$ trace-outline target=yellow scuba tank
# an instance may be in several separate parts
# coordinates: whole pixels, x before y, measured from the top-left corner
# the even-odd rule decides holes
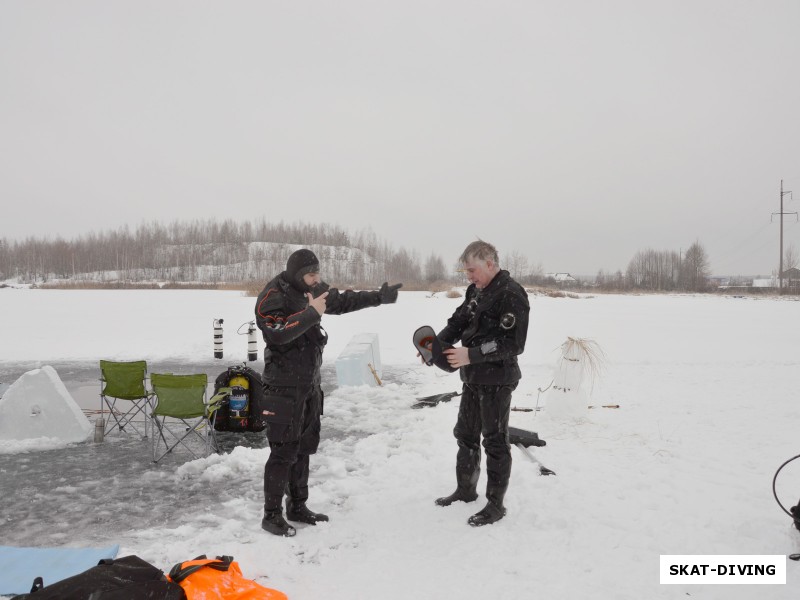
[[[249,382],[248,378],[242,375],[236,375],[230,378],[228,386],[231,388],[231,393],[229,407],[229,418],[240,427],[246,427],[246,421],[249,416]]]

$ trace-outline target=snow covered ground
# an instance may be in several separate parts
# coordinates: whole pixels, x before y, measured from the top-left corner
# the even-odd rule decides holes
[[[772,498],[771,479],[780,463],[800,452],[798,301],[688,296],[601,296],[576,299],[533,296],[528,348],[521,358],[524,377],[511,404],[534,408],[538,392],[551,382],[560,344],[569,336],[592,338],[604,349],[608,363],[590,399],[592,405],[620,404],[620,409],[589,408],[577,419],[557,419],[547,412],[512,412],[512,425],[537,431],[548,444],[533,454],[559,475],[545,478],[515,447],[507,517],[493,526],[473,530],[465,522],[484,502],[437,508],[432,500],[454,489],[455,442],[452,436],[459,400],[416,411],[409,408],[417,397],[460,389],[458,377],[418,364],[409,339],[418,325],[442,326],[460,300],[403,291],[397,304],[322,319],[330,338],[323,372],[326,395],[322,448],[312,460],[310,507],[330,515],[331,523],[300,527],[294,539],[277,538],[260,531],[263,465],[269,452],[259,437],[228,443],[228,453],[190,462],[177,456],[157,466],[147,462],[146,442],[124,437],[45,451],[0,440],[0,543],[10,545],[122,545],[122,554],[134,553],[163,569],[200,554],[235,556],[245,574],[298,600],[381,598],[679,598],[797,598],[800,584],[800,564],[788,560],[786,586],[659,585],[659,557],[663,554],[787,554],[800,552],[800,535]],[[0,381],[10,383],[25,370],[52,364],[83,407],[96,406],[97,360],[147,358],[152,371],[217,373],[246,356],[246,337],[234,334],[238,325],[251,319],[254,300],[230,291],[67,291],[0,288]],[[380,334],[384,387],[337,387],[333,363],[351,336],[365,331]],[[777,491],[787,507],[800,499],[800,460],[783,470]],[[212,318],[225,318],[225,360],[213,362]]]

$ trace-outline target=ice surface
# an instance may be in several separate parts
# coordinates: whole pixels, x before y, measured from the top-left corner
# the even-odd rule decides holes
[[[18,453],[0,455],[0,539],[6,545],[122,545],[121,554],[136,554],[163,569],[200,554],[233,554],[247,576],[287,593],[292,600],[552,598],[627,600],[676,598],[794,600],[800,587],[800,564],[789,561],[784,586],[715,586],[659,586],[658,569],[660,554],[787,554],[800,551],[800,534],[772,498],[771,477],[784,460],[800,453],[800,404],[797,400],[800,338],[800,301],[681,295],[602,296],[561,299],[532,295],[528,343],[520,361],[523,378],[513,395],[512,406],[532,408],[552,377],[566,336],[596,339],[608,363],[588,398],[594,406],[579,422],[550,416],[546,394],[540,396],[541,412],[511,412],[511,425],[538,432],[548,445],[530,451],[558,476],[545,477],[514,447],[507,517],[493,526],[475,530],[465,520],[483,506],[483,501],[440,508],[432,500],[454,490],[456,445],[452,433],[459,407],[458,400],[419,410],[409,409],[418,397],[461,390],[459,376],[420,364],[410,340],[421,321],[439,328],[460,302],[402,290],[397,303],[338,316],[322,316],[329,339],[322,373],[325,402],[320,450],[311,460],[309,507],[328,514],[332,521],[312,527],[300,524],[294,539],[277,538],[260,531],[264,467],[269,451],[262,435],[225,439],[225,453],[197,460],[172,455],[156,466],[149,461],[149,442],[122,435],[54,450],[18,445]],[[249,321],[255,299],[228,292],[188,291],[61,291],[0,289],[0,381],[11,381],[38,362],[55,366],[68,388],[86,381],[87,398],[97,407],[98,358],[145,359],[154,371],[219,373],[226,366],[211,359],[210,318]],[[380,335],[384,387],[338,386],[334,361],[355,333],[367,331]],[[800,499],[800,459],[786,467],[777,482],[778,497],[789,507]],[[246,355],[246,338],[226,340],[226,356]],[[478,488],[485,489],[485,467]]]

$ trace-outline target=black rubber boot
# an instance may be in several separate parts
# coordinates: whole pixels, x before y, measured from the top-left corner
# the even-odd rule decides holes
[[[800,501],[797,506],[790,507],[790,511],[793,517],[794,521],[794,525],[796,529],[800,530]]]
[[[440,506],[448,506],[457,501],[472,502],[479,498],[475,488],[470,489],[458,487],[451,495],[435,499],[435,503]]]
[[[296,529],[287,523],[283,516],[280,508],[276,510],[265,510],[261,525],[264,530],[275,535],[287,537],[293,537],[296,533]]]
[[[468,524],[474,527],[482,526],[492,524],[503,518],[506,514],[506,510],[503,504],[503,500],[505,493],[505,488],[501,488],[493,489],[491,488],[487,490],[487,497],[488,501],[485,507],[477,513],[468,518]]]
[[[506,514],[506,509],[501,506],[499,507],[491,502],[488,502],[484,508],[477,513],[468,518],[468,524],[472,526],[477,527],[491,524],[496,522],[503,518]]]
[[[474,472],[470,473],[457,471],[457,489],[450,495],[436,499],[435,503],[440,506],[448,506],[457,501],[470,502],[474,501],[478,498],[477,485],[480,473],[479,468]]]
[[[300,502],[294,503],[291,499],[287,498],[286,503],[286,518],[291,521],[302,522],[311,525],[315,525],[319,522],[325,522],[329,521],[329,517],[327,515],[320,513],[316,513],[308,509],[305,502]]]

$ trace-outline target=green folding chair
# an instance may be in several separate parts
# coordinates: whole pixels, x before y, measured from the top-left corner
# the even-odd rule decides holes
[[[175,375],[153,373],[151,379],[156,401],[152,413],[153,429],[153,462],[158,462],[177,447],[182,446],[195,458],[208,455],[213,451],[218,451],[214,428],[214,422],[219,403],[206,403],[207,378],[206,374]]]
[[[148,422],[152,396],[152,392],[148,391],[146,383],[147,375],[147,361],[137,361],[119,362],[100,360],[101,376],[101,415],[104,420],[105,436],[117,429],[121,432],[130,429],[146,438],[148,434]],[[109,412],[108,416],[104,415],[106,406]],[[135,418],[141,414],[142,418],[138,422]],[[143,432],[138,428],[143,426]]]

